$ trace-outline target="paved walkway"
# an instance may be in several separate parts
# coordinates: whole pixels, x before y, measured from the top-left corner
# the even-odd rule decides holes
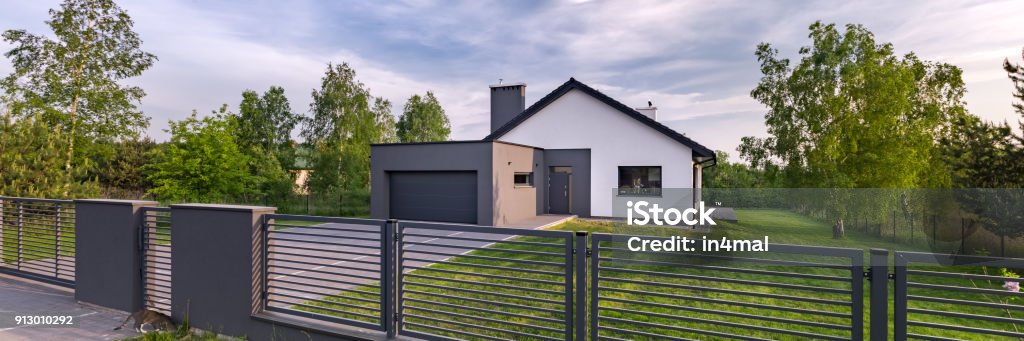
[[[120,331],[111,330],[120,324],[128,314],[126,313],[80,304],[75,301],[73,290],[1,274],[0,275],[0,315],[9,318],[11,313],[24,314],[60,314],[74,316],[75,327],[12,327],[9,321],[0,322],[0,340],[9,341],[70,340],[109,340],[122,339],[135,336],[130,326]]]

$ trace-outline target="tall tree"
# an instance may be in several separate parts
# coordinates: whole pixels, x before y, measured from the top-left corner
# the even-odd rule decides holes
[[[443,141],[448,140],[451,129],[449,120],[439,102],[432,92],[428,91],[425,96],[415,95],[409,98],[404,107],[403,112],[396,125],[398,138],[402,142],[420,142]]]
[[[842,33],[834,25],[817,22],[810,26],[812,45],[800,48],[801,61],[794,67],[767,43],[759,44],[756,53],[764,77],[750,94],[769,108],[765,117],[770,138],[746,138],[740,148],[743,158],[758,162],[778,162],[781,166],[785,185],[792,187],[878,187],[887,188],[936,187],[948,185],[948,180],[935,171],[943,165],[938,155],[937,138],[949,129],[950,121],[965,114],[963,99],[964,87],[960,69],[952,65],[922,61],[911,53],[901,57],[894,55],[892,44],[876,42],[872,33],[859,25],[848,25]]]
[[[955,122],[951,134],[942,140],[948,162],[952,168],[954,186],[961,188],[955,192],[961,207],[976,216],[978,220],[985,224],[985,229],[1001,237],[1001,247],[1000,254],[1005,256],[1005,239],[1024,236],[1024,216],[1020,213],[1024,200],[1024,134],[1016,135],[1007,122],[995,123],[985,122],[972,114]],[[1014,87],[1012,108],[1021,117],[1018,121],[1019,127],[1024,128],[1024,65],[1013,63],[1006,59],[1002,65]]]
[[[793,188],[904,188],[949,186],[948,168],[943,161],[938,137],[948,134],[953,119],[966,115],[963,98],[965,90],[960,69],[953,65],[923,61],[912,53],[897,56],[891,44],[876,42],[874,35],[861,25],[847,25],[843,31],[832,24],[817,22],[809,26],[811,45],[799,48],[800,60],[793,66],[768,43],[759,44],[755,53],[760,64],[762,78],[750,95],[766,106],[765,120],[770,137],[764,138],[746,137],[740,147],[741,157],[760,167],[778,165],[782,186]],[[843,219],[855,208],[859,214],[882,214],[882,209],[899,203],[899,191],[881,191],[879,196],[862,204],[852,204],[851,191],[828,190],[800,205],[836,220],[837,229],[842,229]]]
[[[240,119],[238,132],[240,144],[251,146],[258,146],[264,149],[273,151],[289,145],[291,138],[291,133],[299,121],[299,116],[291,110],[289,102],[282,87],[272,86],[261,96],[251,89],[242,93],[243,98],[240,106],[239,115]]]
[[[57,9],[50,9],[51,18],[47,23],[52,30],[55,39],[21,30],[8,30],[3,33],[3,39],[14,47],[4,55],[11,59],[14,70],[1,84],[9,94],[16,93],[24,102],[17,111],[26,115],[39,111],[48,124],[60,130],[66,140],[64,163],[65,172],[70,175],[76,158],[76,144],[105,138],[114,139],[126,136],[135,136],[148,125],[148,118],[136,107],[145,93],[140,87],[119,84],[119,81],[138,76],[155,62],[156,56],[141,49],[141,38],[132,30],[133,22],[126,12],[111,0],[67,0]]]
[[[391,104],[388,100],[373,97],[367,87],[357,80],[355,71],[346,63],[338,65],[328,65],[320,89],[312,91],[313,100],[310,106],[312,117],[307,118],[301,135],[314,147],[314,154],[312,158],[313,168],[308,185],[314,191],[352,190],[369,188],[369,144],[374,143],[391,142],[396,139],[394,117],[390,114]]]

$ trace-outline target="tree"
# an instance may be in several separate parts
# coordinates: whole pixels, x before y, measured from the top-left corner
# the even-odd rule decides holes
[[[1001,237],[1001,254],[1005,256],[1005,239],[1024,236],[1024,217],[1021,213],[1021,207],[1024,202],[1024,151],[1024,135],[1015,134],[1008,123],[995,123],[985,122],[973,115],[968,115],[956,121],[950,134],[942,140],[947,161],[951,166],[954,185],[960,189],[956,191],[956,198],[964,210],[974,214],[987,230]],[[1017,122],[1024,129],[1024,66],[1012,63],[1006,58],[1002,65],[1014,87],[1012,95],[1017,101],[1011,106],[1022,119]]]
[[[892,44],[877,44],[872,34],[861,25],[848,25],[844,33],[839,32],[834,25],[817,22],[810,26],[812,45],[799,49],[803,57],[794,68],[789,68],[789,60],[776,57],[778,52],[765,42],[759,45],[756,54],[761,63],[762,79],[750,94],[770,109],[765,116],[770,138],[745,140],[746,157],[766,155],[782,164],[785,184],[791,187],[873,187],[898,188],[939,186],[947,182],[929,172],[941,161],[936,158],[936,139],[948,126],[951,119],[964,114],[963,100],[964,86],[959,68],[951,65],[921,61],[911,53],[900,58],[894,55]]]
[[[396,139],[394,118],[390,113],[391,103],[385,99],[373,97],[366,86],[357,80],[355,71],[347,63],[337,65],[329,65],[322,80],[321,88],[312,92],[313,101],[310,105],[312,116],[307,119],[303,128],[302,135],[310,145],[314,146],[313,167],[308,185],[316,191],[352,190],[359,189],[365,190],[369,185],[369,144],[374,143],[392,142]]]
[[[145,167],[149,174],[147,178],[155,185],[149,192],[161,200],[182,201],[190,200],[205,201],[221,201],[227,196],[239,196],[246,193],[248,185],[253,182],[249,173],[249,159],[237,143],[234,132],[237,127],[236,117],[227,112],[226,104],[210,115],[200,119],[194,110],[190,117],[180,121],[171,121],[168,132],[172,135],[165,150],[156,149],[151,156],[155,162]]]
[[[16,119],[5,113],[0,122],[0,195],[45,198],[71,198],[98,194],[98,187],[95,182],[79,182],[73,178],[82,174],[67,174],[63,168],[64,150],[63,137],[60,131],[54,131],[39,114]],[[0,111],[8,112],[4,105],[0,105]]]
[[[76,143],[90,142],[96,139],[115,139],[127,136],[135,136],[148,125],[148,120],[136,106],[145,94],[140,87],[121,85],[119,81],[138,76],[155,62],[156,56],[141,49],[141,40],[132,29],[133,22],[126,12],[110,0],[66,0],[58,10],[50,9],[51,19],[47,22],[56,39],[19,30],[8,30],[3,33],[3,39],[14,47],[4,55],[11,59],[14,70],[1,84],[8,94],[15,94],[24,100],[15,111],[24,115],[40,112],[46,123],[60,131],[66,140],[64,170],[69,175],[74,173],[72,165],[77,160]]]
[[[150,137],[130,139],[114,143],[111,147],[111,156],[97,160],[97,167],[105,171],[99,173],[98,180],[107,190],[122,190],[137,194],[145,193],[152,186],[152,182],[147,179],[143,171],[144,166],[150,162],[150,156],[157,145]]]
[[[268,151],[277,152],[286,147],[290,147],[291,133],[299,121],[299,116],[292,111],[288,100],[282,87],[272,86],[261,96],[251,89],[242,93],[243,99],[240,104],[238,137],[239,143],[247,147],[256,146]]]
[[[782,185],[795,188],[890,188],[945,187],[949,185],[948,171],[942,159],[937,137],[946,135],[953,119],[967,114],[963,104],[964,87],[960,69],[952,65],[923,61],[911,53],[897,57],[891,44],[876,42],[872,33],[860,25],[848,25],[842,33],[834,25],[817,22],[810,26],[811,45],[800,48],[801,60],[792,68],[788,59],[778,57],[778,51],[766,43],[759,44],[756,54],[763,76],[750,95],[768,108],[765,117],[769,138],[745,138],[740,148],[742,157],[755,164],[778,164]],[[813,203],[840,221],[847,213],[839,203],[845,200],[841,192],[830,192],[826,198]],[[875,200],[895,204],[897,197]]]
[[[425,96],[413,95],[406,103],[402,114],[399,118],[397,124],[397,134],[400,142],[421,142],[444,141],[448,140],[451,130],[449,120],[439,102],[432,92],[428,91]]]

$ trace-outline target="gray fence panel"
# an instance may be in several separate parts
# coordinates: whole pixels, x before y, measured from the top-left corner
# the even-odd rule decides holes
[[[381,331],[388,331],[390,318],[389,289],[389,251],[393,248],[389,244],[389,224],[386,220],[323,217],[279,214],[266,214],[262,232],[263,257],[262,309],[269,311]]]
[[[75,206],[73,201],[63,200],[5,197],[0,197],[0,272],[72,288],[75,282]]]
[[[757,331],[779,337],[843,340],[863,339],[863,250],[856,249],[771,244],[770,253],[795,256],[797,260],[738,257],[690,253],[679,256],[718,261],[731,260],[741,264],[803,266],[826,269],[843,275],[826,275],[810,273],[784,272],[756,268],[616,257],[612,252],[625,249],[603,244],[633,236],[602,234],[593,234],[591,238],[590,289],[590,340],[633,338],[686,339],[683,335],[702,338],[759,339],[741,331]],[[748,274],[776,278],[797,278],[842,285],[849,288],[818,287],[800,284],[754,280],[703,274],[697,270]],[[793,289],[792,296],[714,286],[709,283],[758,286]],[[849,308],[848,312],[835,312],[829,309],[816,310],[778,305],[783,302],[799,302]],[[695,302],[727,306],[730,310],[675,305],[682,302]],[[837,264],[801,260],[803,256],[816,258],[833,257]],[[810,332],[778,325],[796,325],[810,327],[827,332]],[[773,301],[771,304],[749,302],[750,298]],[[789,316],[776,317],[768,312],[786,312]],[[643,280],[629,279],[621,274],[642,276]],[[845,322],[821,322],[821,316]],[[811,294],[826,294],[828,298],[803,296]],[[659,303],[647,300],[654,297],[667,300]],[[664,271],[665,266],[675,268],[681,271]],[[631,255],[644,254],[644,251],[630,251]],[[759,322],[736,322],[727,318]],[[613,267],[601,262],[615,262]],[[708,296],[704,293],[715,293],[719,296]]]
[[[171,303],[172,291],[171,280],[172,276],[171,213],[170,208],[156,207],[141,207],[142,221],[139,231],[139,246],[141,250],[142,259],[140,271],[143,279],[142,286],[143,303],[149,309],[171,315],[172,301]]]
[[[573,308],[573,232],[499,228],[452,224],[402,222],[398,224],[397,253],[397,292],[398,334],[430,340],[484,339],[489,340],[526,339],[553,340],[573,340]],[[579,250],[576,254],[585,256],[585,251]]]
[[[1020,316],[1024,314],[1024,292],[1007,288],[1010,282],[1020,283],[1023,279],[992,274],[988,272],[1003,268],[1017,270],[1024,269],[1024,259],[896,251],[894,259],[894,336],[895,340],[920,339],[942,339],[945,331],[965,332],[980,339],[994,339],[998,338],[1019,339],[1024,338],[1024,333],[1018,328],[1024,321]],[[953,318],[958,320],[957,325],[911,319],[911,314],[935,317]],[[932,267],[928,270],[923,270],[913,264]]]

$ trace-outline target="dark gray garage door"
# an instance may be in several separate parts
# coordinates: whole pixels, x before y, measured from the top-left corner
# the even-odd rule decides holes
[[[397,219],[466,223],[477,224],[477,195],[476,172],[390,172],[390,217]]]

